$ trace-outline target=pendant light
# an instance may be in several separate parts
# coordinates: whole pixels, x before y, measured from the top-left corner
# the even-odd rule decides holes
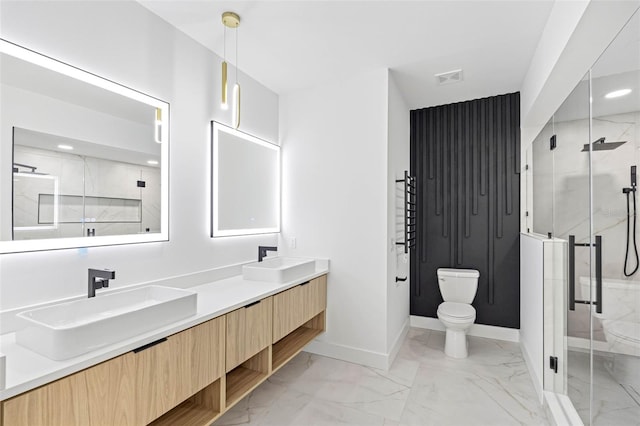
[[[221,72],[222,77],[221,100],[221,108],[224,110],[228,109],[227,94],[227,73],[226,50],[226,24],[224,30],[224,36],[223,40],[224,40],[222,69]],[[223,24],[224,22],[224,14],[223,16]]]
[[[240,16],[233,12],[224,12],[222,15],[222,22],[225,27],[224,44],[224,58],[222,64],[222,109],[228,109],[228,77],[226,57],[226,28],[231,28],[236,29],[235,52],[236,52],[235,73],[235,82],[233,90],[234,102],[233,127],[238,128],[240,123],[240,86],[238,80],[238,33],[237,29],[240,23]]]

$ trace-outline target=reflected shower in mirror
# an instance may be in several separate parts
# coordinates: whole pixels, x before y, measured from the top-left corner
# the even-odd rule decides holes
[[[211,220],[212,228],[211,237],[217,237],[280,232],[280,147],[216,122],[212,122],[212,216]]]
[[[157,154],[149,154],[96,144],[15,127],[13,131],[13,240],[134,234],[148,232],[160,232],[160,169],[148,163],[160,164],[159,145]],[[48,182],[48,187],[43,187],[44,182]]]
[[[160,241],[168,240],[168,103],[0,39],[0,253]]]

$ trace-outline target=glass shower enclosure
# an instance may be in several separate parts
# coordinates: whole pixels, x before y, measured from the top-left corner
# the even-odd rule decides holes
[[[581,81],[537,137],[527,154],[530,169],[527,175],[532,193],[529,202],[527,227],[533,232],[568,241],[566,290],[562,302],[565,306],[566,320],[562,331],[565,344],[566,359],[559,361],[565,363],[566,381],[560,391],[567,394],[583,422],[588,425],[639,425],[640,417],[640,274],[636,225],[639,192],[636,169],[640,164],[640,14],[636,13]]]

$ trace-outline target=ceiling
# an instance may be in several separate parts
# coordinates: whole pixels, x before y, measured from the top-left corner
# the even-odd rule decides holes
[[[239,68],[252,77],[277,93],[282,94],[339,79],[357,78],[360,73],[379,68],[390,68],[408,105],[412,109],[495,95],[519,90],[553,5],[553,0],[458,1],[454,0],[428,1],[306,1],[237,1],[139,0],[141,4],[180,30],[218,54],[222,57],[224,28],[220,20],[223,11],[234,11],[242,17],[239,32]],[[438,86],[434,74],[463,68],[463,82]],[[234,30],[227,30],[227,59],[234,64]]]

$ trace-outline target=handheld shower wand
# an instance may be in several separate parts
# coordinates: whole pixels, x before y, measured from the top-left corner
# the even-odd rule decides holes
[[[636,165],[631,166],[630,175],[630,182],[631,186],[622,190],[625,195],[626,193],[627,201],[627,218],[626,249],[623,273],[627,277],[631,276],[637,272],[640,266],[640,259],[638,254],[638,250],[636,238],[636,227],[637,217],[636,200],[637,180]],[[632,272],[628,273],[627,272],[629,254],[630,226],[630,202],[629,198],[631,194],[633,201],[633,244],[636,262],[636,265]]]

